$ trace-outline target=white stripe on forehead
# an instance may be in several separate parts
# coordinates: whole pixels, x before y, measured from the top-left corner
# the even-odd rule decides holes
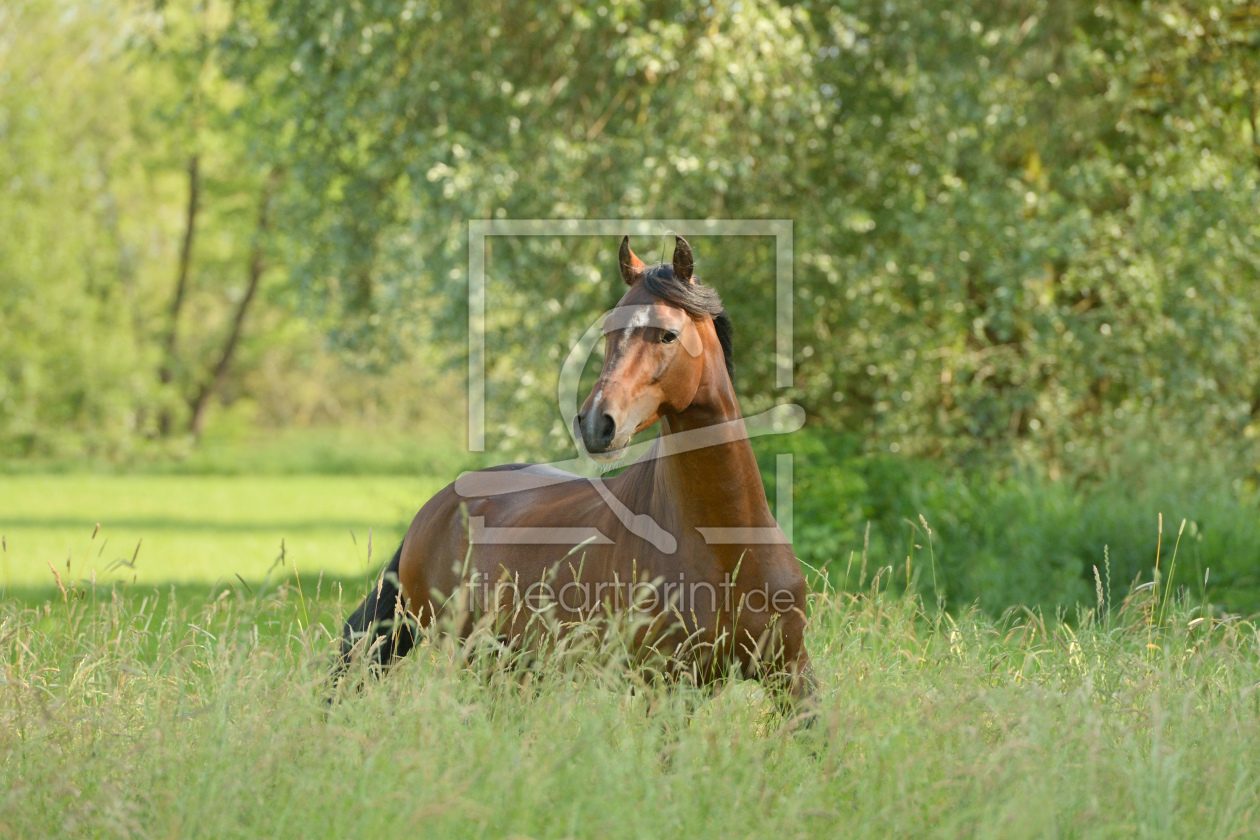
[[[651,306],[643,306],[636,311],[629,319],[626,326],[623,331],[623,336],[628,341],[634,330],[640,328],[647,326],[653,314]]]
[[[674,323],[669,316],[670,308],[659,304],[642,304],[638,305],[619,305],[605,315],[601,330],[607,336],[615,331],[652,326],[663,328],[672,328]]]

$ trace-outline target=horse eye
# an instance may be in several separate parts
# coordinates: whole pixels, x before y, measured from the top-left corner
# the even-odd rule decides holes
[[[662,343],[669,344],[673,343],[677,340],[678,336],[677,332],[667,330],[663,332],[661,339]]]

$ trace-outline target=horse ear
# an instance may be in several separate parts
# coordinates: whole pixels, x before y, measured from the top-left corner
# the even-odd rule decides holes
[[[635,256],[630,248],[628,235],[622,239],[619,252],[619,263],[622,276],[627,285],[632,286],[641,279],[645,268],[644,263]]]
[[[676,245],[672,260],[674,273],[678,280],[688,282],[693,282],[694,258],[690,245],[681,236],[676,236]]]

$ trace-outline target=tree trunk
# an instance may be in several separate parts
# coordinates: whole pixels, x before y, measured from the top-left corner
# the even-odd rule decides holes
[[[200,438],[211,398],[220,386],[229,369],[241,335],[244,322],[266,266],[263,251],[265,240],[271,224],[269,213],[271,201],[280,181],[281,173],[279,168],[273,168],[263,189],[259,204],[257,229],[251,249],[246,290],[234,314],[233,320],[218,361],[207,379],[199,386],[195,395],[189,402],[190,414],[190,430],[194,437]]]
[[[159,369],[159,380],[164,385],[168,385],[173,381],[178,341],[178,327],[179,317],[186,297],[199,203],[199,155],[195,154],[190,157],[188,165],[189,188],[185,230],[180,252],[176,285],[169,312],[167,330],[163,344],[163,360]],[[159,431],[162,436],[168,435],[171,427],[170,409],[163,408],[159,416]]]

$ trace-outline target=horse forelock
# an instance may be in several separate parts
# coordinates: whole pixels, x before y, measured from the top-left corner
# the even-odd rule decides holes
[[[644,268],[640,283],[649,293],[667,303],[681,308],[693,317],[709,316],[713,319],[727,370],[732,379],[734,374],[733,355],[733,325],[723,306],[720,296],[716,290],[696,280],[684,281],[677,278],[671,264],[663,263]]]

